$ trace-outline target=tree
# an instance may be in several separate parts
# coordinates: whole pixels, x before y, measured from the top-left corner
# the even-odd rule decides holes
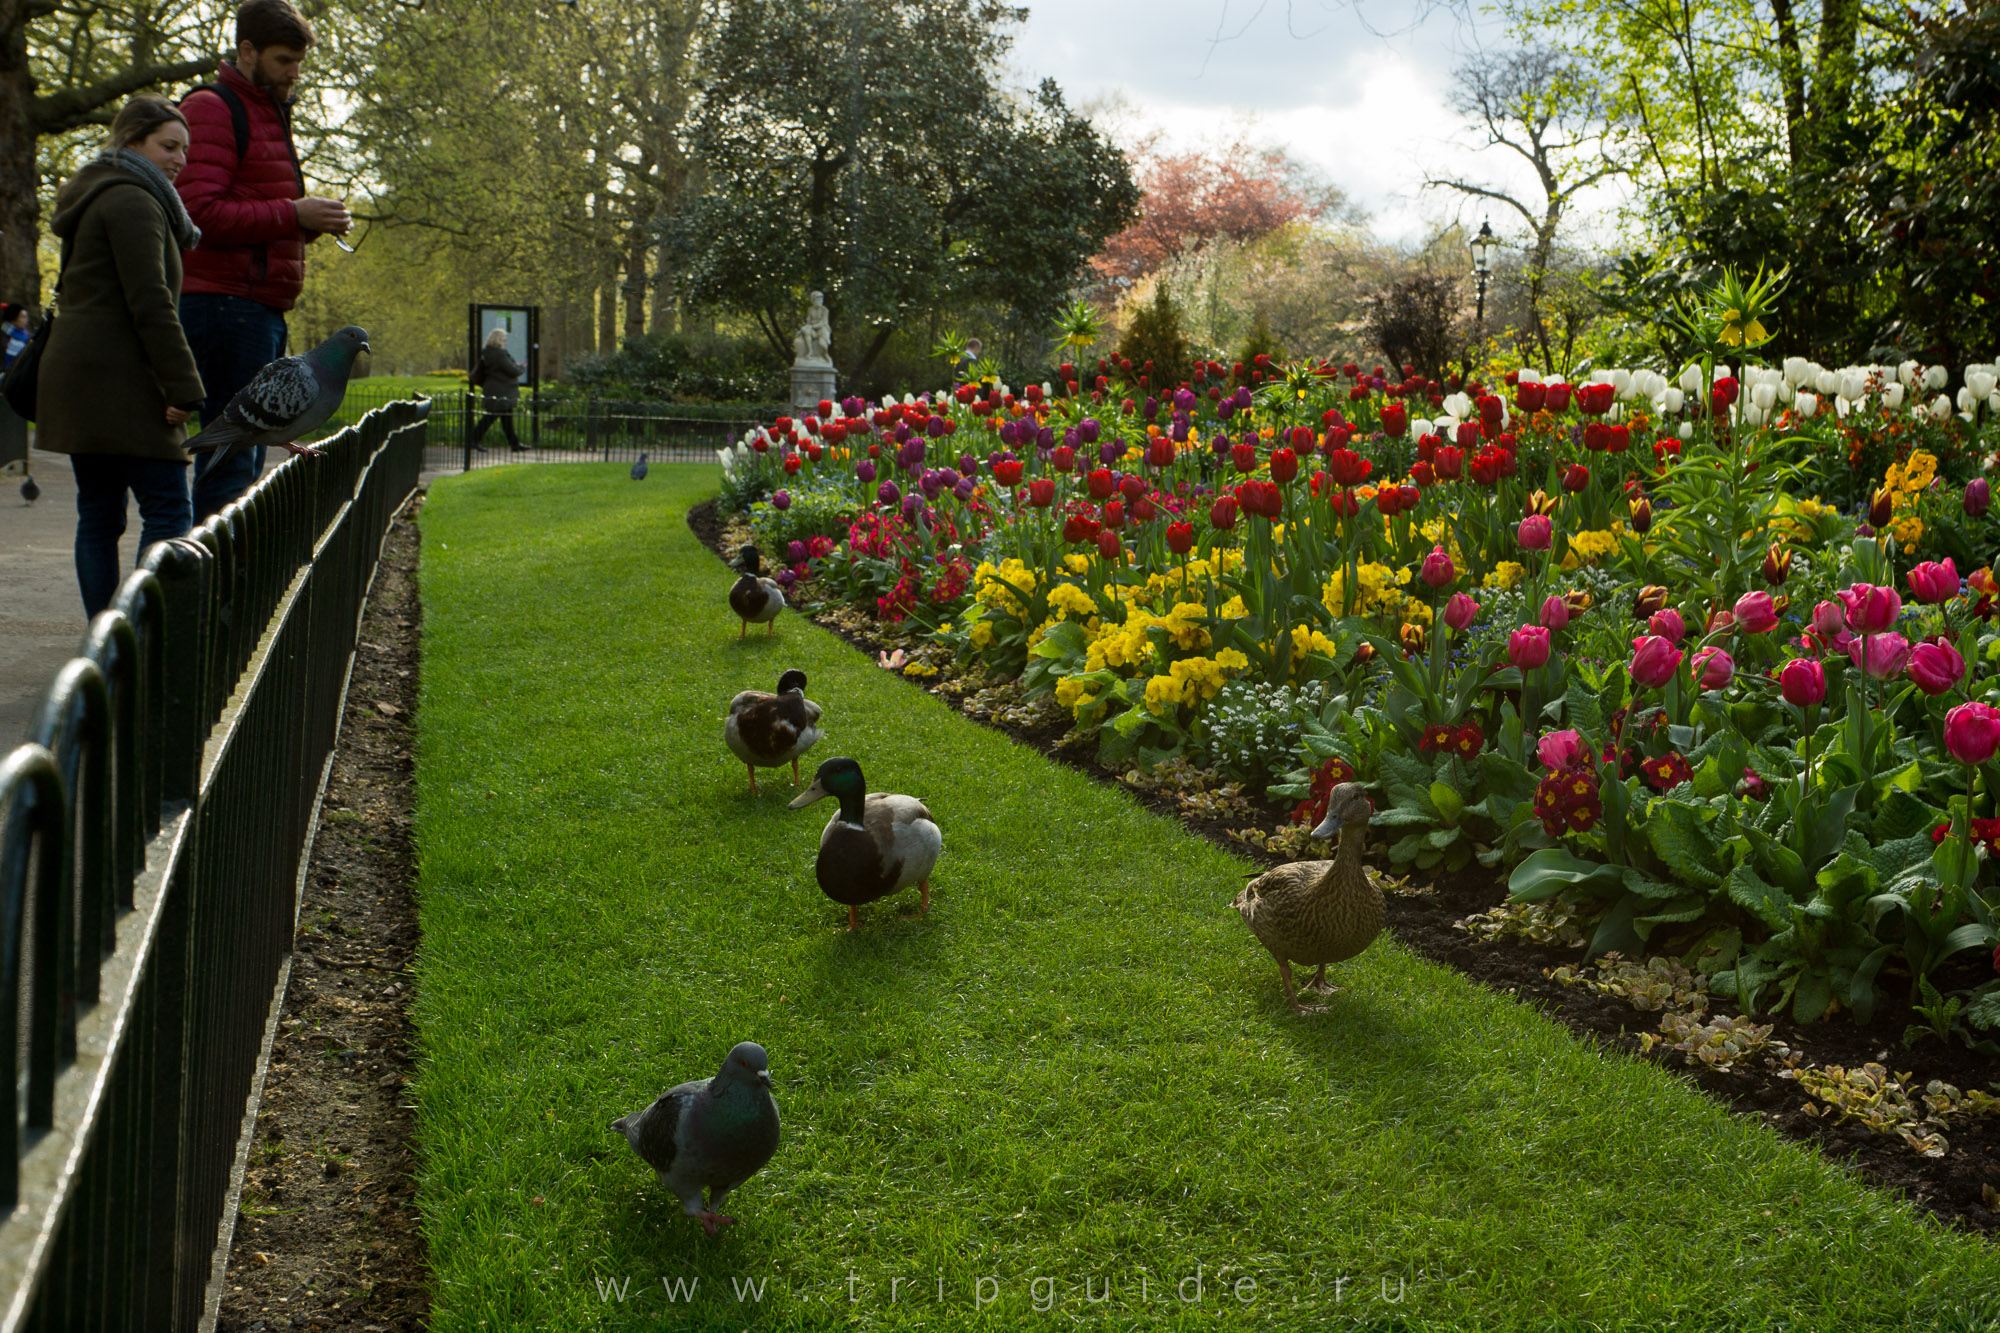
[[[1488,147],[1505,148],[1529,164],[1540,188],[1540,200],[1519,198],[1503,188],[1457,178],[1430,178],[1424,183],[1504,205],[1520,215],[1532,238],[1521,272],[1531,326],[1544,366],[1554,362],[1542,307],[1563,217],[1580,193],[1627,170],[1616,151],[1604,99],[1593,73],[1579,60],[1551,48],[1532,46],[1518,50],[1480,55],[1459,68],[1453,106],[1474,120]]]
[[[1219,149],[1161,154],[1156,134],[1143,141],[1133,153],[1136,178],[1143,192],[1138,219],[1110,239],[1091,265],[1103,280],[1135,283],[1206,243],[1224,239],[1241,244],[1253,242],[1297,221],[1346,216],[1345,197],[1278,148],[1255,148],[1240,138]]]
[[[1400,279],[1371,300],[1366,327],[1371,340],[1392,367],[1412,365],[1425,377],[1440,380],[1463,355],[1466,341],[1462,324],[1462,295],[1459,278],[1420,271]]]
[[[45,170],[41,152],[61,137],[87,127],[107,125],[118,104],[130,95],[206,76],[214,70],[221,47],[223,14],[212,0],[185,5],[156,0],[0,0],[0,298],[35,305],[41,300],[41,276],[37,253],[43,188],[55,185],[65,153]]]
[[[790,335],[807,291],[822,290],[835,322],[835,358],[848,382],[863,381],[897,328],[916,317],[974,302],[998,302],[1018,324],[1047,324],[1085,260],[1129,220],[1138,198],[1124,159],[1045,82],[1028,102],[1011,100],[998,89],[999,60],[1018,12],[989,0],[889,0],[801,6],[778,0],[741,0],[699,44],[698,58],[707,75],[693,102],[687,124],[690,156],[702,161],[706,175],[667,227],[668,249],[691,299],[750,314],[778,352],[790,359]]]

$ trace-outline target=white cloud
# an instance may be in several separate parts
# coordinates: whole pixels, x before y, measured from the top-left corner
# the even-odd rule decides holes
[[[1426,175],[1451,176],[1510,190],[1532,205],[1540,195],[1527,164],[1505,149],[1481,150],[1449,103],[1450,72],[1480,40],[1495,40],[1444,8],[1421,15],[1416,5],[1356,9],[1338,0],[1076,0],[1033,6],[1012,51],[1017,80],[1026,85],[1053,76],[1074,106],[1121,102],[1125,130],[1158,129],[1174,147],[1226,141],[1248,120],[1256,142],[1271,142],[1319,170],[1370,215],[1371,231],[1387,242],[1411,242],[1454,217],[1473,227],[1488,214],[1502,236],[1519,236],[1525,227],[1504,204],[1495,210],[1450,191],[1420,189]],[[1583,214],[1608,214],[1620,196],[1600,191],[1584,202]]]

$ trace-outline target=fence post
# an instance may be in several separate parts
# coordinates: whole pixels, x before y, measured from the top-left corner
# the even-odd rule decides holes
[[[141,567],[158,578],[163,604],[162,694],[156,705],[160,726],[162,798],[171,801],[192,801],[198,789],[200,764],[207,730],[206,700],[212,638],[208,623],[213,607],[212,554],[200,543],[181,538],[155,544],[143,554]]]

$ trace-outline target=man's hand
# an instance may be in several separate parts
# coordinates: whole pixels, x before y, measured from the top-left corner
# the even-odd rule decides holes
[[[306,197],[293,201],[298,222],[302,229],[320,233],[344,234],[351,229],[351,215],[344,202],[332,198]]]
[[[165,409],[165,421],[171,425],[180,425],[186,422],[192,414],[189,410],[169,405]]]

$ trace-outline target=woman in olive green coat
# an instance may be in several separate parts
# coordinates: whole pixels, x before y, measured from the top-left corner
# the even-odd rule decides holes
[[[43,353],[37,385],[37,448],[70,455],[78,486],[77,570],[87,618],[108,606],[119,582],[117,544],[125,529],[127,491],[137,498],[142,520],[140,548],[187,533],[191,525],[184,423],[203,398],[203,385],[177,315],[182,253],[200,239],[171,183],[185,162],[189,130],[177,109],[163,97],[133,97],[113,121],[110,147],[59,189],[51,229],[62,241],[64,268],[58,292],[59,315]]]

